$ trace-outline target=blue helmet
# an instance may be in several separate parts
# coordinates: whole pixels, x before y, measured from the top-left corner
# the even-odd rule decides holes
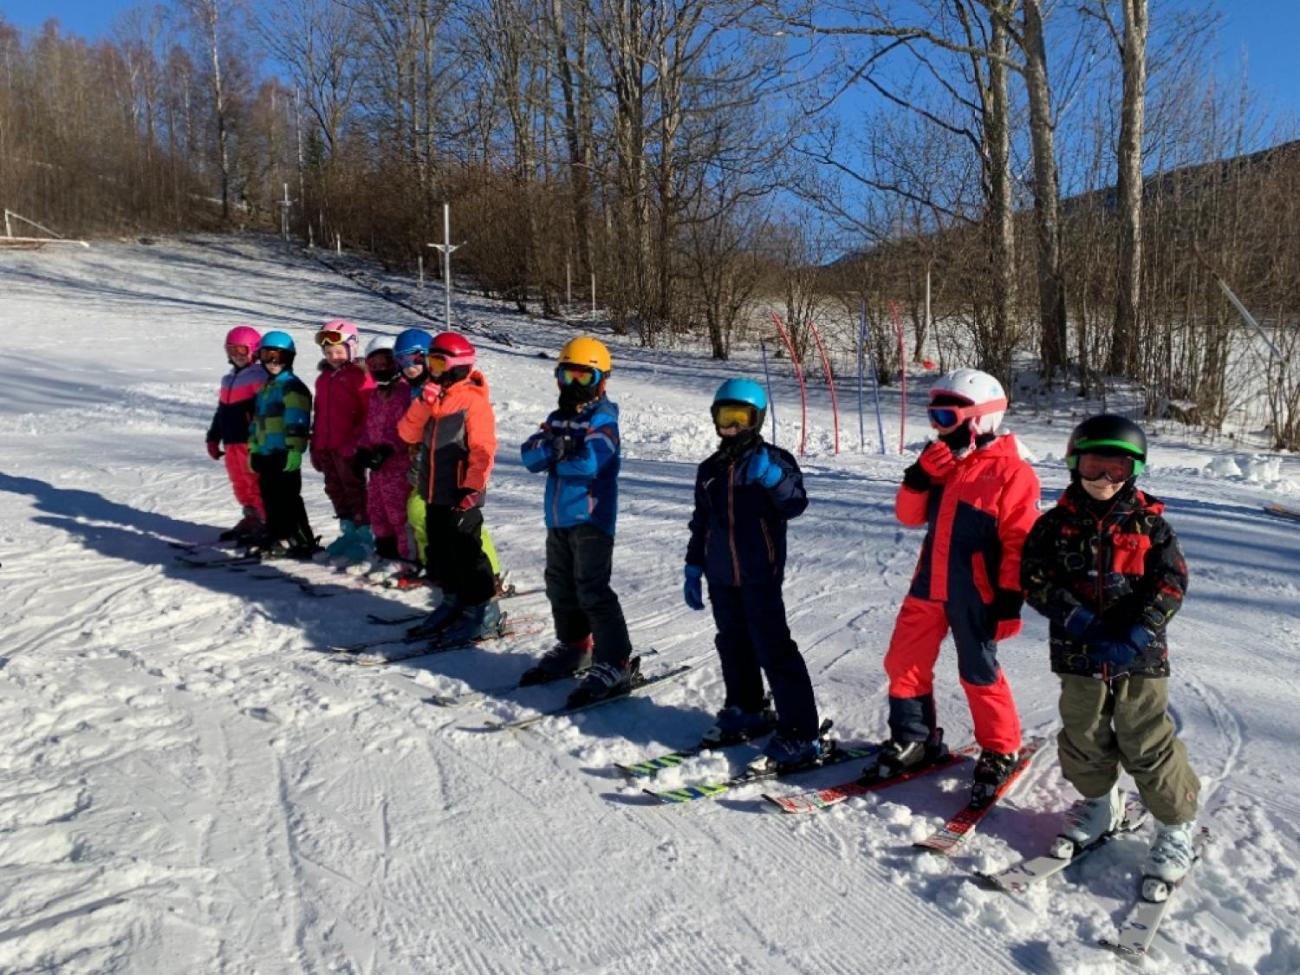
[[[749,429],[756,430],[762,426],[768,405],[767,395],[762,385],[752,379],[728,379],[716,391],[711,409],[715,424],[717,424],[719,407],[726,405],[741,405],[750,407],[753,412]]]
[[[394,356],[398,357],[415,352],[428,353],[434,337],[428,332],[422,329],[412,328],[403,331],[396,338],[393,345]]]
[[[271,331],[262,336],[260,345],[261,349],[278,349],[292,353],[297,352],[292,338],[288,333],[281,331]]]

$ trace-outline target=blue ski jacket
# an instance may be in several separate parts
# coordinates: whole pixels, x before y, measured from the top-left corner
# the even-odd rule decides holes
[[[690,521],[690,537],[685,560],[688,565],[702,566],[711,585],[736,586],[757,582],[782,582],[787,554],[787,521],[805,511],[808,501],[799,467],[793,456],[783,449],[764,443],[761,438],[739,453],[720,449],[700,464],[697,471],[694,512]],[[770,461],[781,469],[781,478],[771,489],[744,479],[744,472],[754,452],[766,451]]]
[[[532,472],[547,472],[544,502],[546,527],[566,528],[589,523],[614,536],[617,513],[617,479],[621,465],[617,405],[601,396],[572,416],[559,409],[551,413],[538,431],[521,446],[521,458],[525,467]]]

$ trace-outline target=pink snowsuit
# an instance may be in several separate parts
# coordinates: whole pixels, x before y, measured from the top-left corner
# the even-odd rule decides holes
[[[243,367],[233,367],[221,380],[218,405],[207,433],[207,441],[224,445],[224,463],[236,500],[245,509],[252,509],[260,519],[265,519],[265,514],[257,477],[249,468],[247,442],[255,395],[269,378],[263,366],[255,362]]]
[[[406,532],[407,504],[411,489],[408,475],[410,467],[410,446],[398,435],[397,426],[409,406],[412,395],[410,387],[404,378],[399,378],[386,386],[376,386],[370,393],[360,445],[371,450],[382,445],[390,445],[394,450],[379,468],[370,474],[367,503],[371,527],[375,538],[396,537],[399,553],[403,559],[414,560],[417,553],[412,551]]]
[[[334,370],[322,361],[315,384],[314,417],[310,443],[310,460],[313,467],[324,474],[326,492],[338,518],[351,520],[358,525],[368,523],[365,480],[352,471],[352,463],[365,423],[366,401],[375,384],[362,364],[352,361]]]

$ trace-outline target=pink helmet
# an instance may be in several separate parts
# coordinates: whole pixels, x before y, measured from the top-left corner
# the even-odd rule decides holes
[[[359,344],[359,333],[356,325],[345,320],[334,320],[325,324],[315,335],[316,345],[323,347],[330,345],[344,344],[347,352],[348,361],[356,360]]]
[[[241,345],[247,347],[251,356],[256,357],[261,338],[259,332],[251,326],[245,325],[240,325],[230,329],[226,335],[224,344],[228,346],[233,345]]]

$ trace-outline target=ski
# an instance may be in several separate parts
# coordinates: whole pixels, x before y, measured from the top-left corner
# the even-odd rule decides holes
[[[1277,502],[1273,502],[1262,506],[1265,512],[1274,516],[1294,521],[1300,521],[1300,510],[1287,507]]]
[[[422,638],[403,638],[399,641],[381,641],[375,646],[382,646],[384,642],[393,642],[413,647],[409,650],[398,650],[392,653],[372,653],[367,650],[357,651],[344,649],[334,654],[336,659],[363,667],[383,666],[460,649],[467,649],[504,638],[528,635],[541,626],[540,621],[530,617],[517,619],[503,614],[497,628],[492,634],[472,640],[442,642],[436,639]]]
[[[255,565],[261,562],[259,556],[235,554],[205,558],[196,555],[178,554],[173,557],[183,565],[193,568],[235,567]]]
[[[539,712],[524,718],[501,722],[490,722],[484,727],[488,730],[519,730],[541,722],[548,718],[564,717],[625,699],[630,696],[639,694],[652,687],[677,679],[692,670],[697,665],[697,661],[689,661],[647,676],[640,673],[639,666],[640,657],[633,657],[633,663],[636,673],[631,686],[623,692],[599,699],[574,707],[563,706]]]
[[[368,613],[366,617],[367,621],[379,625],[401,625],[417,621],[427,616],[429,611],[422,610],[417,612],[395,615]],[[512,586],[504,592],[492,597],[498,601],[534,594],[544,591],[540,589],[519,590]]]
[[[528,685],[521,685],[518,681],[478,690],[468,690],[460,693],[445,695],[432,695],[424,699],[424,703],[446,708],[464,707],[490,697],[500,696],[518,690],[543,686],[562,680],[573,679],[580,679],[585,675],[587,667],[570,674],[555,675],[545,679],[536,680]],[[652,648],[643,651],[640,655],[641,659],[658,654],[658,649]]]
[[[776,795],[764,794],[763,799],[785,812],[795,814],[811,814],[852,798],[857,797],[937,771],[956,765],[977,754],[979,750],[977,744],[971,743],[950,752],[941,759],[916,767],[909,768],[895,775],[864,782],[859,778],[828,787],[790,795]],[[874,755],[880,745],[871,747],[870,755]]]
[[[1060,873],[1102,847],[1115,837],[1136,831],[1145,823],[1149,816],[1148,811],[1136,796],[1130,796],[1125,808],[1123,817],[1119,825],[1082,847],[1077,847],[1070,857],[1062,858],[1045,853],[1022,860],[996,873],[976,872],[975,876],[987,886],[1010,893],[1022,894],[1032,886]]]
[[[975,831],[986,816],[1011,790],[1045,744],[1045,738],[1034,738],[1023,743],[1018,763],[989,799],[979,803],[972,800],[940,828],[929,836],[913,844],[914,848],[938,853],[946,856],[950,855]]]
[[[1174,892],[1186,879],[1186,873],[1181,880],[1170,885],[1157,881],[1165,894],[1164,899],[1158,901],[1147,899],[1145,888],[1135,902],[1122,922],[1114,939],[1100,938],[1099,944],[1125,957],[1140,958],[1147,954],[1166,914]],[[1201,826],[1193,840],[1193,867],[1201,858],[1205,847],[1211,838],[1208,828]],[[1152,882],[1155,878],[1143,878],[1143,887]]]
[[[712,799],[732,790],[757,782],[780,779],[872,756],[879,749],[877,744],[848,744],[830,741],[828,753],[815,763],[787,768],[753,764],[726,779],[658,791],[647,788],[642,791],[663,803],[678,804],[707,799]]]

